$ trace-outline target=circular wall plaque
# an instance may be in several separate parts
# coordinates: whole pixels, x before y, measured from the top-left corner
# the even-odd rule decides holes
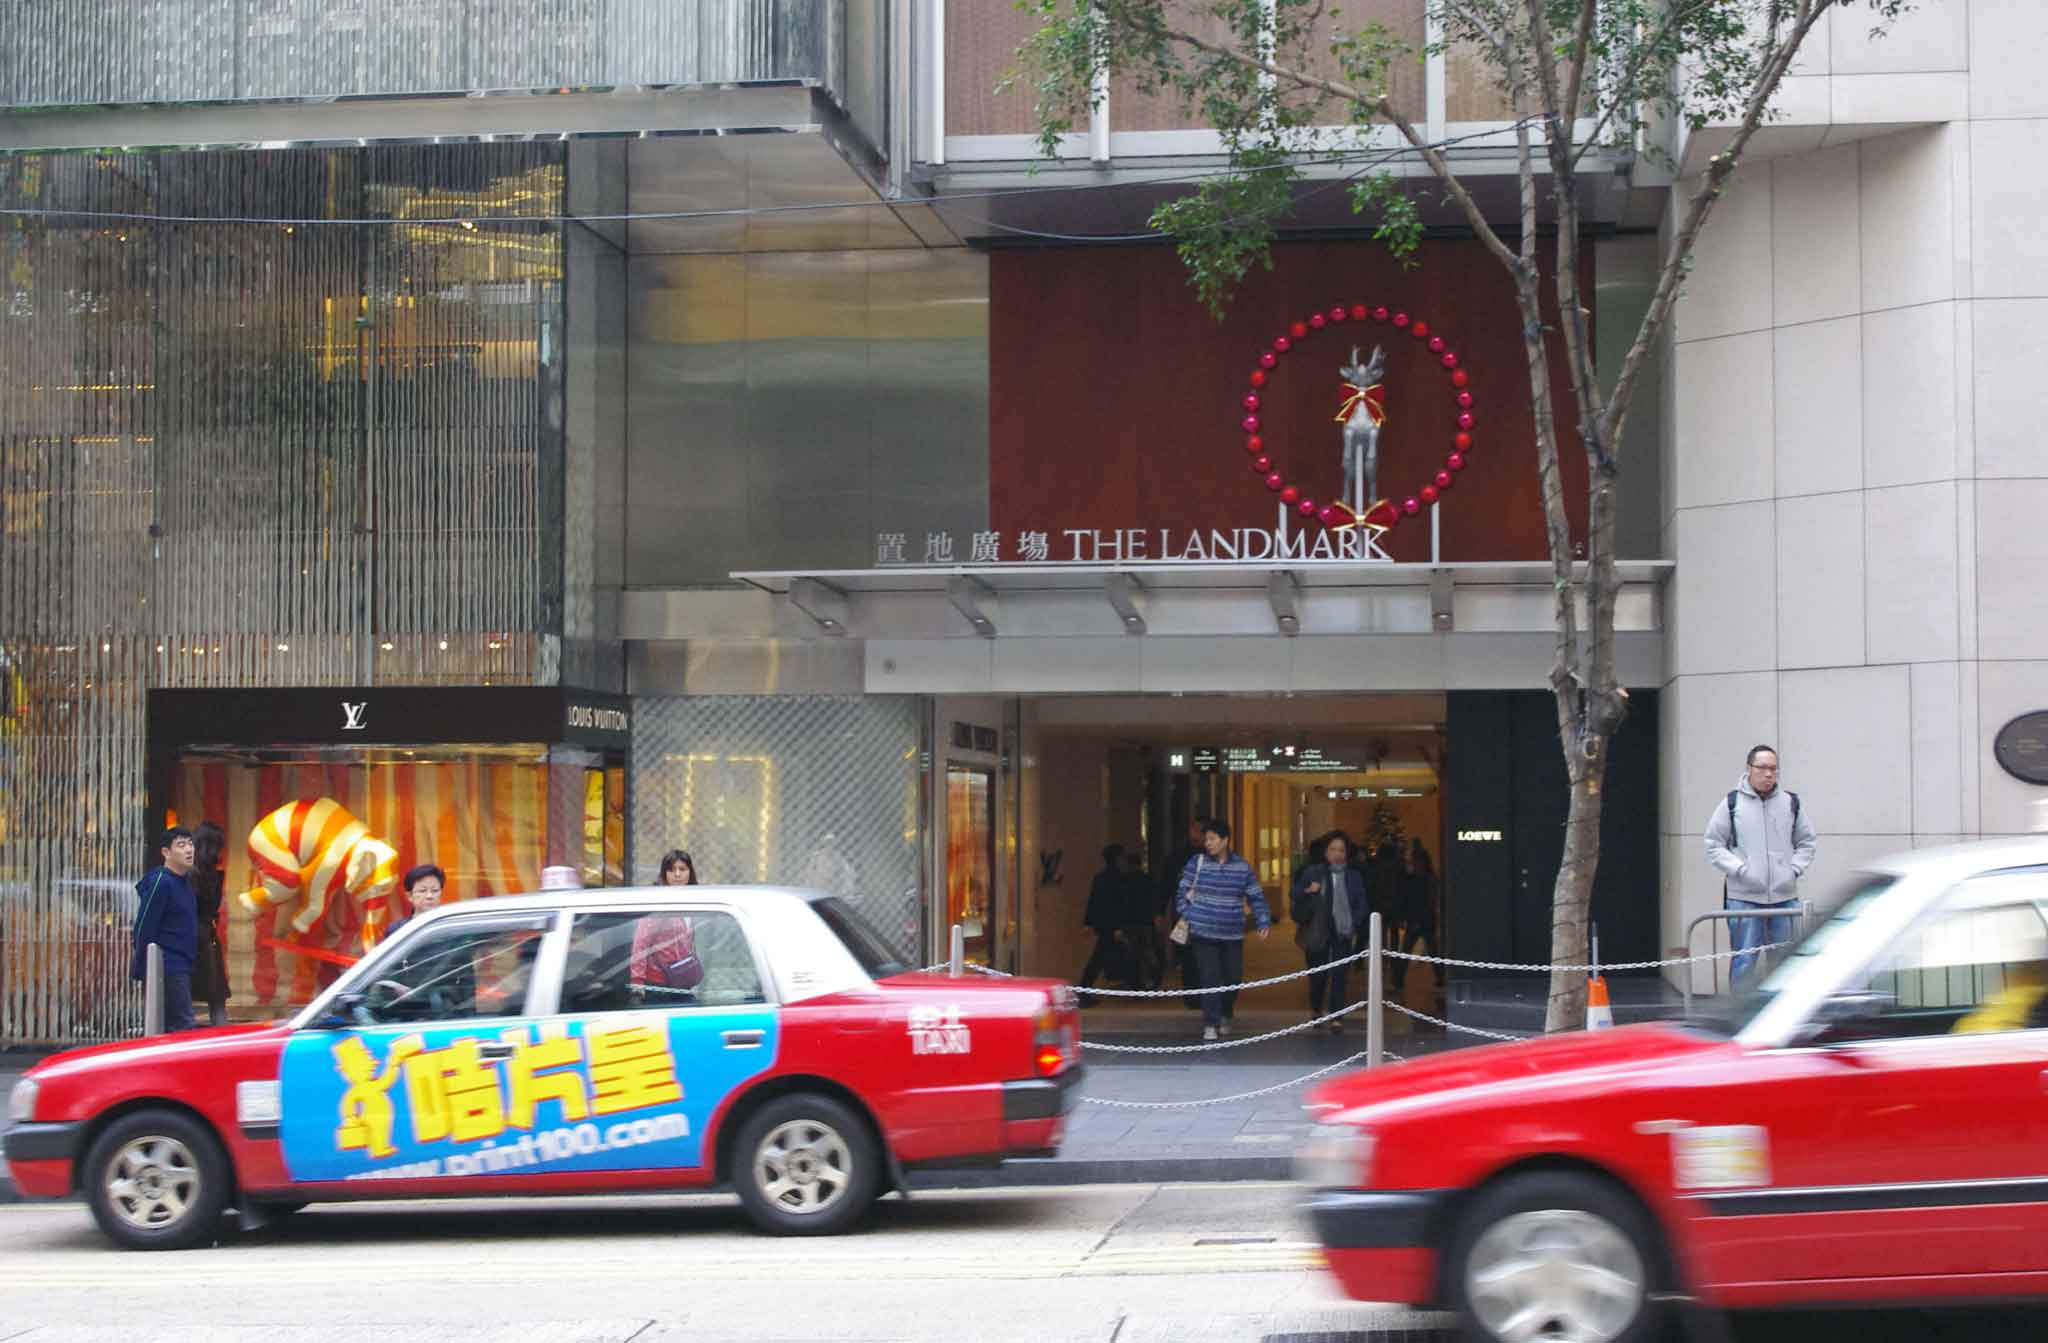
[[[1998,733],[1994,749],[1998,763],[2012,776],[2032,784],[2048,785],[2048,709],[2022,715],[2009,721]]]

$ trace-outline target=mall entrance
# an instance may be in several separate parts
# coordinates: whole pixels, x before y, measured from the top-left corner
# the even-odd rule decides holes
[[[1443,695],[1376,694],[1312,696],[1047,696],[1025,704],[1028,752],[1023,782],[1027,832],[1035,831],[1040,860],[1023,921],[1026,971],[1079,980],[1096,941],[1084,924],[1089,893],[1110,843],[1124,847],[1164,928],[1170,925],[1171,894],[1194,849],[1192,827],[1211,815],[1229,821],[1238,851],[1253,865],[1274,915],[1272,935],[1245,943],[1245,978],[1260,979],[1304,969],[1289,906],[1292,885],[1314,839],[1340,829],[1370,856],[1363,873],[1376,907],[1391,911],[1404,857],[1417,848],[1426,857],[1432,932],[1445,926],[1445,708]],[[1240,1010],[1306,1012],[1308,984],[1299,980],[1244,995]],[[1431,1011],[1440,986],[1424,972],[1406,986],[1417,1007]],[[1363,974],[1353,976],[1352,999],[1363,994]]]

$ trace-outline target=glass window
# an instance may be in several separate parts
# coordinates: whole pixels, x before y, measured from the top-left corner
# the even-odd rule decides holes
[[[879,979],[911,972],[914,967],[847,902],[835,896],[811,901],[812,908],[839,939],[871,978]]]
[[[752,951],[737,918],[724,912],[667,910],[646,912],[595,913],[576,916],[565,968],[560,1010],[565,1013],[594,1013],[666,1007],[725,1006],[762,1003],[766,999]]]
[[[455,920],[411,940],[394,956],[378,964],[361,990],[365,995],[364,1008],[375,1023],[383,1024],[499,1018],[523,1015],[542,938],[553,917],[544,915],[526,919]]]
[[[1975,1033],[2048,1027],[2048,876],[2018,873],[1970,883],[1950,906],[1906,935],[1859,990],[1865,1004],[1840,1034],[1877,1038],[1948,1033]]]

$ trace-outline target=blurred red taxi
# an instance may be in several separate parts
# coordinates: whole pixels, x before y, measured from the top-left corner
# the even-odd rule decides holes
[[[1080,1026],[1073,990],[1055,981],[914,973],[843,899],[787,890],[692,887],[521,896],[447,906],[409,922],[289,1022],[214,1029],[61,1053],[35,1066],[14,1089],[4,1151],[13,1181],[31,1196],[84,1194],[103,1232],[131,1249],[205,1244],[231,1205],[249,1224],[323,1200],[673,1189],[729,1183],[758,1227],[786,1235],[841,1232],[916,1166],[982,1163],[1055,1150],[1078,1097]]]
[[[1336,1278],[1352,1298],[1452,1307],[1476,1339],[1636,1340],[1656,1336],[1662,1305],[1682,1298],[1730,1308],[2048,1296],[2048,840],[2024,840],[1912,852],[1858,874],[1825,920],[1779,958],[1754,988],[1688,1020],[1459,1051],[1336,1079],[1308,1097],[1317,1124],[1298,1157],[1313,1220]]]

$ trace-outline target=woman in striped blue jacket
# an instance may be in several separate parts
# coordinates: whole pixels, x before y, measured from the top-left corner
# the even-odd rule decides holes
[[[1189,946],[1202,989],[1241,982],[1243,971],[1243,941],[1245,934],[1245,909],[1249,907],[1261,941],[1270,934],[1271,916],[1262,886],[1250,864],[1231,850],[1231,828],[1226,820],[1212,818],[1202,821],[1204,852],[1189,861],[1181,877],[1176,903],[1178,914],[1189,922]],[[1238,993],[1233,989],[1223,992],[1202,992],[1203,1039],[1212,1041],[1228,1033]]]

